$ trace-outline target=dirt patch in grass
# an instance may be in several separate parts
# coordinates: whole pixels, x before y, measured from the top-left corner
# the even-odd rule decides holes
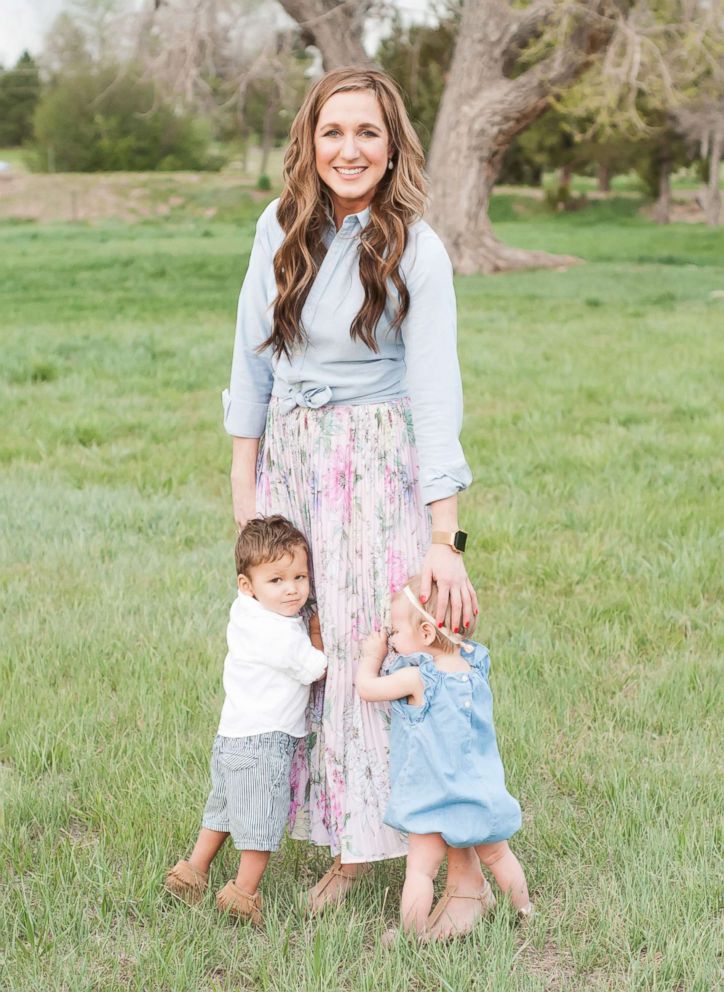
[[[516,963],[524,971],[542,982],[545,992],[602,992],[625,987],[625,976],[598,969],[583,975],[575,967],[571,953],[558,947],[548,940],[542,949],[524,944],[518,954]]]
[[[234,173],[159,173],[29,174],[14,173],[0,178],[0,220],[13,220],[41,222],[87,222],[117,220],[130,223],[166,216],[172,213],[207,219],[213,218],[217,212],[214,199],[236,189],[260,201],[268,199],[268,193],[260,193]]]

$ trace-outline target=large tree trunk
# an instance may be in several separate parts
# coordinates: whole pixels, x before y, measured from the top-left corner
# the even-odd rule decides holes
[[[606,46],[613,32],[613,20],[586,18],[586,11],[601,11],[604,1],[581,2],[575,23],[551,55],[515,78],[510,77],[517,54],[554,13],[556,6],[553,0],[538,0],[523,11],[514,10],[506,0],[465,0],[453,62],[437,118],[428,165],[432,191],[430,221],[445,243],[456,270],[461,273],[492,272],[517,268],[558,266],[575,263],[575,258],[513,248],[504,245],[494,236],[488,216],[489,199],[506,150],[514,136],[545,112],[550,94],[574,81],[587,67],[592,54]]]
[[[609,193],[611,189],[610,181],[611,177],[610,166],[600,163],[599,162],[597,172],[597,183],[599,192],[605,193]]]
[[[719,187],[719,179],[720,165],[724,140],[724,133],[721,129],[717,128],[712,135],[709,160],[709,177],[706,201],[706,222],[712,226],[718,226],[721,208],[721,195]]]
[[[371,5],[371,0],[361,0],[354,2],[335,0],[280,0],[281,5],[300,27],[307,43],[320,49],[325,70],[351,65],[371,64],[371,60],[364,49],[362,41],[365,18]]]

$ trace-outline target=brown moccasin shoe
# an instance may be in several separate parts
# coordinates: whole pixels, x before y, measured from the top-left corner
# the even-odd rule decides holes
[[[174,896],[191,905],[200,902],[205,894],[208,883],[208,873],[203,873],[190,864],[187,860],[181,860],[167,873],[164,883],[165,889]]]
[[[248,920],[257,926],[263,926],[262,905],[261,895],[258,891],[253,895],[240,889],[232,879],[217,893],[216,904],[220,910],[242,920]]]

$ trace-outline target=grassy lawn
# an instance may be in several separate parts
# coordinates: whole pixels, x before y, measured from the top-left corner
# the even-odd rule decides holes
[[[343,909],[315,922],[302,917],[295,899],[328,865],[324,854],[288,841],[263,883],[269,926],[264,934],[228,925],[209,902],[195,911],[166,901],[159,887],[165,869],[189,850],[208,789],[208,756],[219,715],[226,615],[234,587],[227,439],[221,428],[220,391],[228,379],[236,299],[261,203],[241,194],[211,221],[173,215],[164,221],[65,225],[5,224],[0,227],[0,279],[4,285],[0,375],[0,589],[1,808],[0,968],[12,992],[119,990],[334,992],[507,990],[709,992],[717,985],[717,817],[720,812],[721,640],[721,517],[724,231],[683,224],[658,229],[637,218],[635,200],[600,202],[577,214],[551,217],[535,202],[500,196],[493,205],[498,234],[511,243],[578,254],[588,263],[568,270],[458,279],[460,349],[466,389],[465,447],[477,481],[461,503],[472,546],[467,561],[481,599],[480,638],[490,646],[499,740],[511,789],[524,807],[524,828],[512,842],[527,871],[539,916],[521,933],[503,902],[469,939],[449,946],[380,948],[379,936],[397,914],[403,863],[381,864]],[[214,891],[235,872],[232,849],[213,868]]]

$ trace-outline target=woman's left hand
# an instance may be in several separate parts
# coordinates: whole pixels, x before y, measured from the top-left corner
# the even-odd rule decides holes
[[[463,634],[478,611],[478,603],[474,588],[469,580],[462,555],[454,551],[451,547],[441,544],[434,544],[429,547],[422,564],[421,577],[420,599],[423,606],[429,597],[432,579],[437,584],[438,596],[435,617],[438,626],[443,626],[448,609],[450,607],[450,629],[455,633]]]

